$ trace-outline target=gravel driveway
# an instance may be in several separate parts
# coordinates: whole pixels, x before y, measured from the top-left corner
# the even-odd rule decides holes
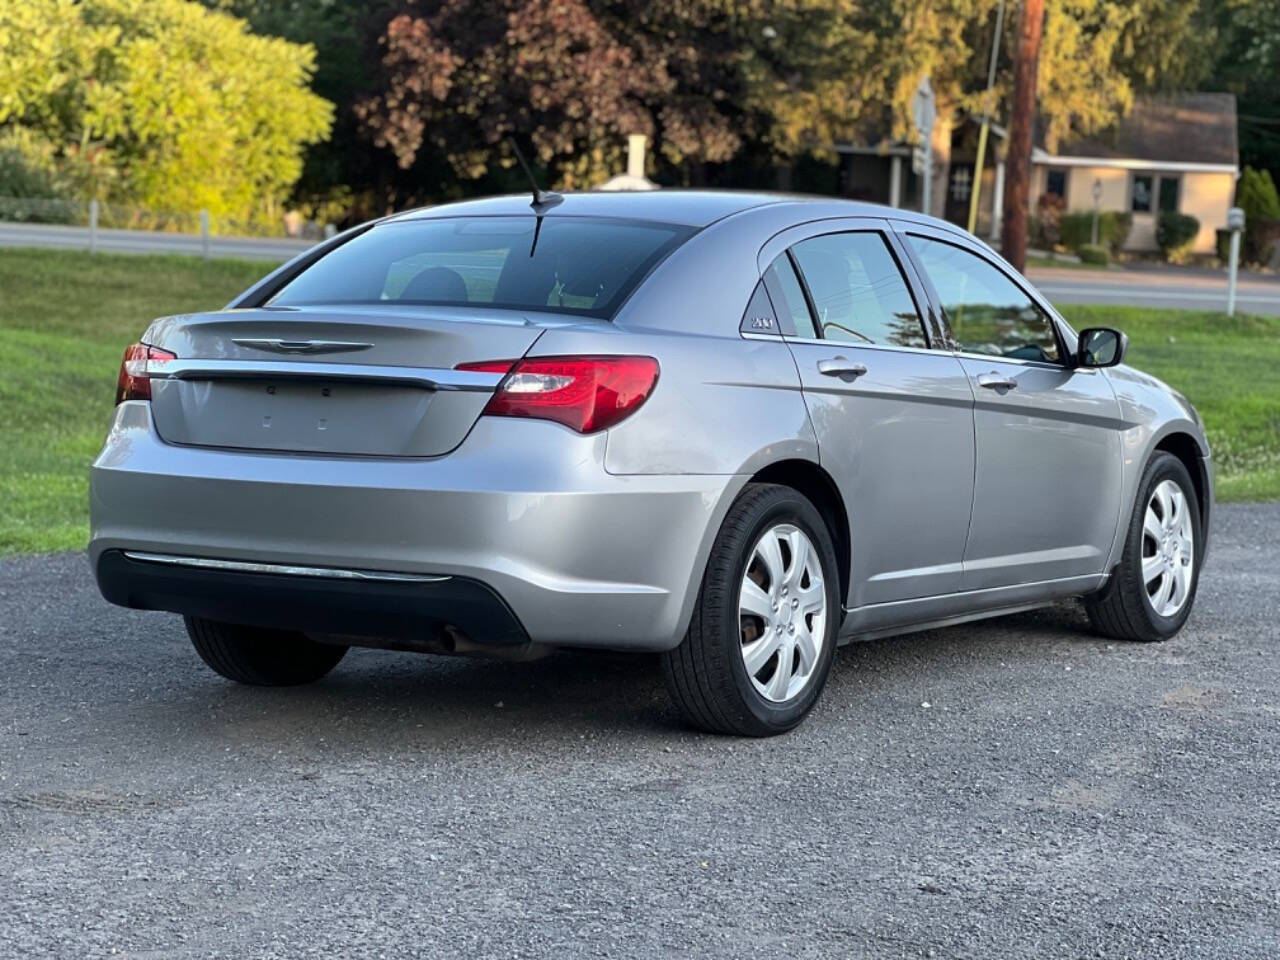
[[[566,654],[515,666],[354,650],[332,676],[314,687],[283,691],[235,688],[200,665],[175,617],[113,609],[97,598],[82,556],[18,558],[0,564],[0,957],[575,957],[1149,957],[1276,958],[1280,946],[1280,504],[1221,508],[1197,609],[1183,635],[1162,646],[1120,645],[1091,638],[1075,605],[842,649],[824,700],[805,726],[782,740],[748,741],[698,736],[679,727],[652,659]]]

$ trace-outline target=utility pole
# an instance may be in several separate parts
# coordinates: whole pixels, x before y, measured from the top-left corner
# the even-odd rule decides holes
[[[976,229],[982,177],[993,103],[994,86],[1005,12],[1005,0],[999,0],[996,20],[993,36],[982,119],[974,168],[973,187],[971,194],[967,228],[969,233],[976,233]],[[993,222],[992,231],[999,229]]]
[[[1002,250],[1006,259],[1020,271],[1025,270],[1032,148],[1035,116],[1037,73],[1044,18],[1044,0],[1023,0],[1015,56],[1015,80],[1009,133]]]

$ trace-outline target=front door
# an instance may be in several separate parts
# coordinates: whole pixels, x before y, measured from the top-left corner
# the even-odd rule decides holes
[[[1120,506],[1122,421],[1118,402],[1105,375],[1096,370],[1074,368],[1065,360],[1067,345],[1048,312],[994,259],[948,235],[919,233],[908,227],[907,241],[931,283],[949,325],[957,354],[975,394],[976,469],[972,519],[964,559],[963,589],[970,590],[1101,574],[1116,532]]]
[[[960,362],[947,351],[931,351],[913,293],[903,273],[886,229],[840,230],[799,237],[774,261],[766,279],[777,310],[791,318],[800,335],[788,338],[818,441],[821,462],[839,486],[849,514],[852,570],[848,608],[955,592],[959,589],[973,483],[972,393]]]

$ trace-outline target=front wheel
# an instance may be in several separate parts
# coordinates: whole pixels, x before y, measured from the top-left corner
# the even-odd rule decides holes
[[[791,488],[768,484],[749,484],[733,504],[713,546],[688,632],[679,647],[662,655],[664,677],[672,697],[689,723],[711,732],[750,736],[768,736],[783,733],[798,725],[814,705],[824,686],[832,663],[840,617],[839,576],[832,539],[820,514],[808,499]]]
[[[1121,559],[1102,591],[1085,598],[1086,610],[1095,632],[1117,639],[1152,642],[1166,640],[1178,632],[1189,616],[1195,596],[1204,544],[1200,509],[1191,477],[1183,463],[1171,454],[1159,451],[1150,461],[1143,476],[1134,513],[1130,520]]]
[[[291,686],[313,682],[328,674],[347,652],[348,647],[318,643],[301,633],[246,626],[185,616],[186,629],[196,652],[209,667],[225,678],[243,684],[261,686]]]

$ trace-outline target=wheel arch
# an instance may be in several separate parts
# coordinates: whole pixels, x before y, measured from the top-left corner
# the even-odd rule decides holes
[[[1153,448],[1153,454],[1158,451],[1167,452],[1179,459],[1187,469],[1193,483],[1198,504],[1200,519],[1201,556],[1200,561],[1202,567],[1207,556],[1210,538],[1210,518],[1214,506],[1213,480],[1209,458],[1205,455],[1202,443],[1191,433],[1175,430],[1160,438]]]
[[[1188,425],[1176,424],[1169,427],[1148,444],[1145,456],[1135,461],[1127,482],[1123,502],[1128,508],[1118,519],[1116,536],[1105,568],[1109,575],[1120,561],[1128,522],[1140,505],[1140,481],[1150,460],[1158,453],[1167,453],[1178,459],[1187,470],[1191,478],[1200,514],[1200,530],[1203,553],[1201,563],[1208,550],[1211,514],[1214,500],[1212,467],[1204,440]]]
[[[1152,453],[1159,452],[1167,452],[1179,459],[1187,469],[1191,477],[1202,516],[1207,519],[1209,495],[1209,481],[1200,445],[1190,433],[1175,431],[1165,435],[1154,445]]]
[[[837,485],[829,473],[818,464],[810,460],[788,459],[772,463],[752,475],[750,482],[771,483],[786,486],[798,491],[813,503],[825,521],[835,546],[840,578],[840,595],[842,607],[849,594],[851,571],[852,548],[849,518],[845,503]]]

